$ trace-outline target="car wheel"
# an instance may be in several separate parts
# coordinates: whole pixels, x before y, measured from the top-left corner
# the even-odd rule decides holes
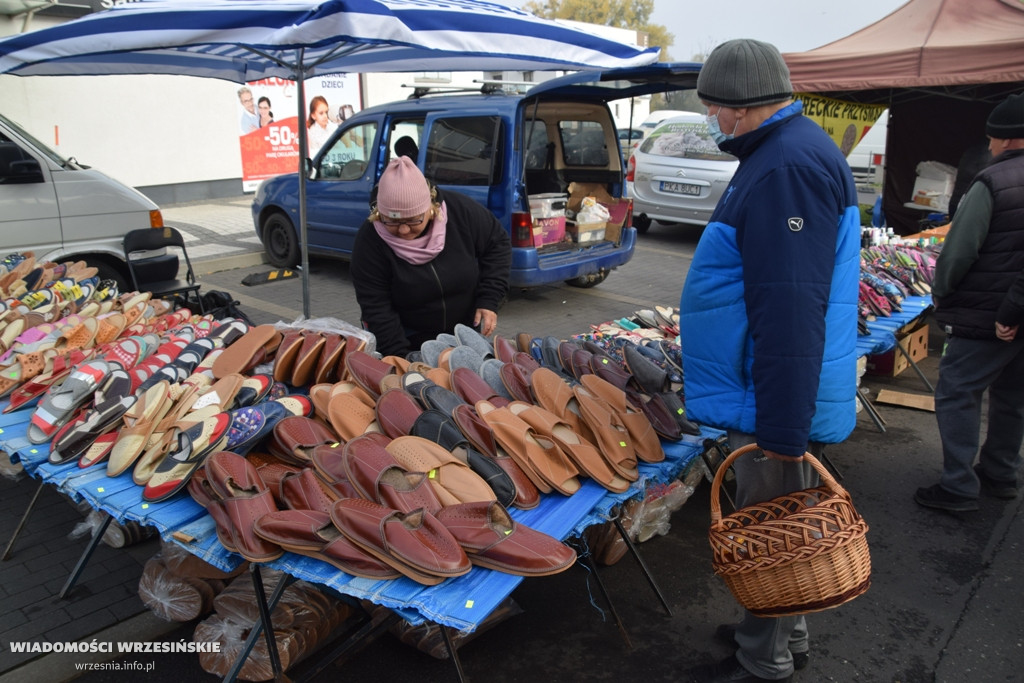
[[[107,261],[98,259],[88,264],[97,268],[97,276],[100,281],[106,280],[110,280],[116,283],[119,292],[123,293],[129,291],[132,285],[129,278],[123,269]]]
[[[601,272],[581,276],[565,281],[568,285],[580,288],[590,288],[599,284],[605,280],[609,274],[606,270]]]
[[[647,232],[651,225],[652,221],[646,214],[640,214],[633,217],[633,226],[639,234],[643,234]]]
[[[276,212],[264,219],[262,230],[262,240],[270,264],[279,268],[293,267],[298,264],[299,254],[298,238],[294,227],[290,220],[282,213]]]

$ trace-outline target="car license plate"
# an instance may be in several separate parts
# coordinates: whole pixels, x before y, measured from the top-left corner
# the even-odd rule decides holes
[[[701,188],[699,185],[684,183],[661,181],[661,190],[665,192],[695,196],[699,196],[701,192]]]

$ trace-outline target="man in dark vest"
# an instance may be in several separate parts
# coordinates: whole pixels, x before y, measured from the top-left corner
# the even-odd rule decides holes
[[[1024,427],[1024,332],[1019,332],[1008,294],[1024,268],[1024,93],[1009,97],[993,109],[985,125],[993,161],[977,175],[958,207],[937,264],[932,288],[936,319],[947,334],[935,395],[935,407],[943,451],[943,471],[939,484],[917,490],[914,500],[922,506],[956,512],[978,510],[980,492],[1001,499],[1016,498]],[[987,388],[989,395],[987,436],[979,451],[982,397]]]

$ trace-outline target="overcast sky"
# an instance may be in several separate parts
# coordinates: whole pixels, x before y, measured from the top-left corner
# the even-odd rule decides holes
[[[907,0],[856,0],[852,2],[833,0],[656,0],[651,22],[664,25],[675,37],[674,45],[668,48],[676,61],[687,61],[696,53],[705,53],[719,43],[734,38],[753,38],[773,43],[783,52],[798,52],[813,49],[854,32],[880,19],[904,4]]]
[[[783,52],[800,52],[824,45],[873,23],[904,4],[905,0],[656,0],[651,22],[663,25],[674,35],[675,41],[668,49],[675,61],[689,61],[695,54],[708,52],[718,43],[735,38],[753,38],[773,43]],[[522,7],[528,0],[496,0],[509,6]]]

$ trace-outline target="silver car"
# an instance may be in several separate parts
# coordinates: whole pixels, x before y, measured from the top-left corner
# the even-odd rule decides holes
[[[629,193],[633,200],[633,226],[641,233],[646,232],[653,220],[668,224],[683,223],[699,225],[706,225],[715,207],[729,183],[739,163],[734,156],[721,152],[708,134],[705,116],[695,113],[688,113],[662,120],[629,159],[627,177]]]

